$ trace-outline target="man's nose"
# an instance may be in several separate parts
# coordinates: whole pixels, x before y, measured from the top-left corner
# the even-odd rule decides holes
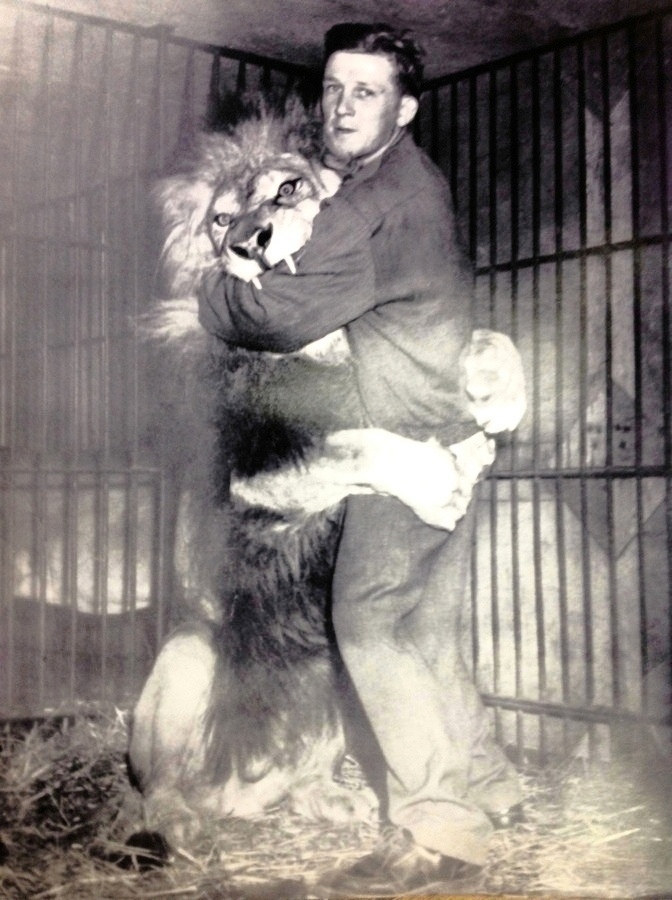
[[[347,115],[352,115],[354,111],[354,108],[351,95],[344,91],[340,94],[336,110],[336,114],[340,116]]]

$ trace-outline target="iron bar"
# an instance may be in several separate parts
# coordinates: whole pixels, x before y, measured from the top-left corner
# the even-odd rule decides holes
[[[604,242],[612,243],[612,184],[611,99],[608,37],[604,35],[599,43],[599,63],[601,95],[602,184],[604,212]],[[607,517],[607,542],[609,619],[610,631],[613,703],[618,707],[621,702],[621,682],[619,661],[619,619],[616,564],[614,493],[612,480],[605,480]],[[613,320],[613,270],[611,253],[604,255],[605,287],[604,335],[605,383],[605,435],[614,434],[613,362],[612,349],[614,339]],[[613,464],[613,442],[607,437],[605,444],[605,465],[610,468]]]
[[[547,696],[548,686],[546,654],[545,604],[547,600],[542,576],[543,552],[541,537],[541,483],[535,478],[532,483],[532,518],[534,570],[533,575],[536,643],[537,647],[537,692],[540,697]],[[534,57],[531,66],[531,184],[532,257],[538,259],[540,252],[541,213],[541,117],[540,74],[538,57]],[[532,436],[533,448],[532,465],[534,469],[539,469],[539,427],[541,371],[539,304],[540,298],[540,271],[538,263],[532,269],[532,384],[529,388],[532,395]],[[546,719],[542,716],[539,723],[539,757],[544,762],[547,755],[547,738]]]
[[[621,709],[615,709],[609,706],[582,706],[566,703],[562,704],[482,693],[483,702],[488,706],[533,715],[545,715],[569,721],[587,722],[593,724],[612,724],[616,722],[630,722],[667,727],[672,726],[672,720],[669,716],[649,717],[642,714]]]
[[[554,413],[554,441],[556,460],[561,461],[563,450],[561,436],[563,432],[562,395],[563,379],[563,358],[561,354],[563,278],[563,259],[564,185],[563,181],[564,161],[564,151],[561,53],[557,49],[553,54],[552,83],[553,101],[554,193],[553,217],[555,258],[554,265],[555,299],[555,365],[554,370],[556,398]],[[564,481],[554,480],[556,560],[558,572],[558,588],[560,671],[562,700],[568,704],[570,695],[569,662],[569,629],[567,559],[565,524]],[[568,750],[568,732],[566,726],[563,733],[563,749]]]
[[[519,115],[519,77],[518,68],[515,64],[510,67],[509,78],[510,118],[509,187],[510,193],[510,214],[509,223],[510,235],[511,279],[510,330],[515,343],[518,339],[519,272],[516,265],[520,247],[520,161],[519,146],[520,138]],[[511,524],[512,604],[515,669],[515,696],[523,696],[523,653],[521,599],[520,542],[520,527],[518,481],[512,480],[510,484]],[[516,713],[516,742],[518,761],[522,764],[524,757],[525,740],[523,716]],[[512,465],[515,469],[517,444],[515,437],[512,443]]]
[[[662,368],[662,405],[664,462],[669,474],[665,480],[665,496],[664,501],[667,547],[672,548],[672,314],[670,300],[670,252],[669,245],[661,249],[661,291],[662,297],[661,320]],[[664,21],[658,18],[655,31],[658,134],[659,184],[661,231],[669,235],[670,228],[669,206],[670,202],[669,179],[670,175],[668,141],[669,105],[669,82],[665,68],[665,52],[670,46],[665,40]],[[668,683],[672,685],[672,553],[667,554],[667,607],[668,613],[665,640],[669,657],[667,662]]]
[[[642,287],[642,251],[638,243],[640,232],[640,165],[637,61],[634,26],[627,27],[627,81],[629,101],[632,236],[635,245],[633,251],[633,324],[634,401],[635,467],[639,469],[643,461],[643,353],[640,324],[643,320]],[[635,476],[637,536],[637,566],[640,624],[641,686],[641,702],[644,709],[647,705],[647,693],[645,676],[648,666],[646,593],[643,533],[644,512],[643,481],[639,473]]]

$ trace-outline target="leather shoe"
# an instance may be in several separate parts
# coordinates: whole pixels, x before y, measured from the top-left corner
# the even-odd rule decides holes
[[[330,890],[329,896],[388,896],[422,888],[443,892],[457,888],[461,891],[476,889],[482,868],[416,845],[408,831],[390,826],[383,830],[379,843],[372,852],[360,858],[350,865],[332,871],[321,877],[317,887]]]

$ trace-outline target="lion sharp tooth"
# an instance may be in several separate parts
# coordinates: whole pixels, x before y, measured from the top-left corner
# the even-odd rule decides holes
[[[295,275],[297,274],[297,271],[295,263],[291,255],[288,255],[284,260],[291,273]]]
[[[251,280],[252,283],[257,290],[262,290],[262,285],[259,278],[255,276]]]

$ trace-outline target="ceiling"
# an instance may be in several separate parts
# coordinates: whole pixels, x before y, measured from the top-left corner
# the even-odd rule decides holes
[[[519,51],[542,45],[556,38],[572,35],[640,13],[670,5],[670,0],[36,0],[37,4],[148,26],[163,24],[171,27],[177,36],[299,63],[314,64],[319,61],[322,36],[327,27],[339,21],[383,21],[410,29],[426,50],[426,76],[433,77],[457,71]]]

